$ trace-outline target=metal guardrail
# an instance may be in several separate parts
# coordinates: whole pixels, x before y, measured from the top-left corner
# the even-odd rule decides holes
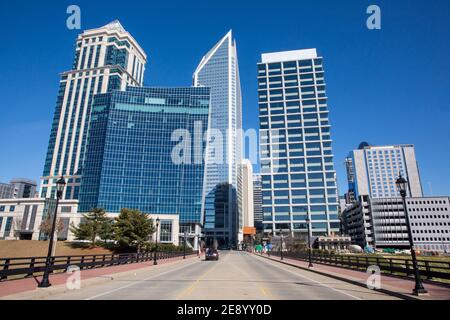
[[[154,252],[145,252],[147,253],[110,254],[88,255],[60,256],[52,257],[51,261],[50,272],[53,273],[56,271],[66,271],[71,266],[78,266],[81,270],[86,269],[99,268],[118,265],[151,261],[154,259]],[[0,258],[0,281],[4,281],[11,277],[18,278],[27,277],[31,277],[39,273],[44,272],[46,260],[46,257],[27,257],[23,258]],[[161,260],[183,256],[183,252],[157,252],[157,260]],[[187,252],[186,257],[197,253],[194,252]]]
[[[316,252],[312,254],[312,262],[362,271],[366,271],[371,266],[379,266],[381,273],[400,276],[413,277],[414,273],[412,261],[406,258],[371,256],[343,255],[320,253]],[[445,261],[427,260],[419,259],[417,262],[421,277],[426,280],[444,283],[450,282],[441,280],[450,280],[450,261]],[[307,252],[283,252],[283,257],[293,259],[304,261],[309,261]],[[270,255],[280,257],[280,251],[271,251]]]

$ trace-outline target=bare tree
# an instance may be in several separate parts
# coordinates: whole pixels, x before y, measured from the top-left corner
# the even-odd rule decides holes
[[[14,217],[14,221],[13,232],[14,236],[18,241],[20,238],[20,236],[22,224],[22,218],[16,217],[15,219]]]
[[[52,216],[48,216],[47,218],[42,221],[40,226],[39,230],[43,233],[48,237],[49,237],[51,232],[53,220],[53,218]],[[64,224],[61,220],[60,218],[57,218],[55,229],[55,231],[57,234],[64,230]]]

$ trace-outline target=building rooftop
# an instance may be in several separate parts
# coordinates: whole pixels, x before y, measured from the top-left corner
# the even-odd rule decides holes
[[[280,62],[287,61],[301,60],[312,59],[317,58],[317,53],[316,49],[301,49],[303,50],[284,51],[280,52],[266,53],[261,56],[262,63]]]

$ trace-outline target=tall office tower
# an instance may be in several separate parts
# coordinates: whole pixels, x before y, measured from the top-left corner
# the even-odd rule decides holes
[[[206,148],[206,143],[203,138],[207,129],[210,101],[209,88],[163,88],[127,87],[126,91],[116,91],[109,93],[96,95],[92,107],[91,123],[86,150],[86,155],[79,201],[79,212],[88,212],[91,208],[100,207],[109,213],[118,213],[123,208],[139,209],[143,212],[151,214],[179,215],[180,223],[196,233],[200,233],[200,225],[202,221],[201,205],[204,175],[204,161],[203,154]]]
[[[242,159],[241,166],[239,171],[238,180],[238,189],[242,190],[242,192],[238,194],[239,198],[238,204],[240,205],[239,212],[241,212],[242,222],[242,227],[254,227],[254,217],[253,182],[253,168],[251,162],[247,159]]]
[[[262,232],[263,230],[263,221],[262,200],[262,188],[261,177],[259,174],[255,174],[254,176],[253,174],[253,200],[254,206],[253,204],[254,210],[254,225],[256,228],[257,232]]]
[[[357,200],[360,196],[367,195],[373,198],[385,198],[400,197],[397,189],[395,183],[400,172],[408,181],[409,185],[408,196],[415,197],[422,197],[423,195],[419,172],[413,145],[370,146],[366,143],[361,143],[358,149],[350,152],[345,162],[347,170],[348,188],[349,186],[348,198],[351,202]]]
[[[241,148],[242,130],[242,104],[236,45],[230,30],[202,59],[193,76],[193,82],[196,87],[203,86],[211,88],[211,106],[209,122],[209,133],[206,158],[206,167],[203,199],[204,225],[204,231],[207,241],[216,239],[219,245],[237,245],[237,236],[240,232],[239,219],[237,204],[237,177],[242,155]]]
[[[65,176],[67,183],[63,197],[67,199],[77,199],[80,186],[85,147],[91,108],[92,99],[95,94],[102,93],[118,89],[124,90],[127,85],[142,86],[146,61],[147,57],[143,50],[130,34],[125,30],[117,20],[100,28],[85,31],[76,39],[75,56],[72,69],[61,74],[60,86],[53,121],[43,175],[41,179],[41,197],[53,197],[56,192],[55,182],[61,176]]]
[[[260,141],[264,231],[268,233],[291,232],[291,234],[307,232],[306,218],[311,218],[311,230],[313,234],[320,235],[339,231],[340,224],[338,216],[338,199],[331,141],[329,115],[325,90],[323,59],[317,56],[316,49],[307,49],[263,54],[261,63],[258,63],[258,84],[260,119]]]

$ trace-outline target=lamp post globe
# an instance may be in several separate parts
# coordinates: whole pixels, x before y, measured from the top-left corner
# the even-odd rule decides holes
[[[64,178],[64,177],[61,176],[60,179],[58,179],[56,183],[57,193],[57,198],[60,199],[61,199],[64,188],[65,188],[66,182]]]
[[[396,181],[396,185],[400,194],[402,198],[406,226],[408,235],[408,239],[410,247],[414,273],[415,281],[415,287],[413,290],[413,294],[416,295],[423,294],[427,293],[427,292],[423,285],[420,275],[419,269],[417,264],[417,260],[413,240],[407,207],[406,201],[406,197],[408,185],[408,181],[402,177],[401,172]]]
[[[52,224],[49,240],[48,250],[43,277],[41,281],[37,286],[41,288],[46,288],[52,286],[49,280],[50,268],[51,262],[53,249],[54,235],[56,227],[57,217],[57,213],[59,201],[62,197],[64,189],[66,184],[65,180],[62,175],[58,181],[57,179],[56,186],[56,201],[53,215]]]
[[[402,197],[402,198],[406,197],[406,193],[408,182],[405,178],[403,178],[401,174],[400,172],[399,176],[396,181],[396,185],[400,194]]]

